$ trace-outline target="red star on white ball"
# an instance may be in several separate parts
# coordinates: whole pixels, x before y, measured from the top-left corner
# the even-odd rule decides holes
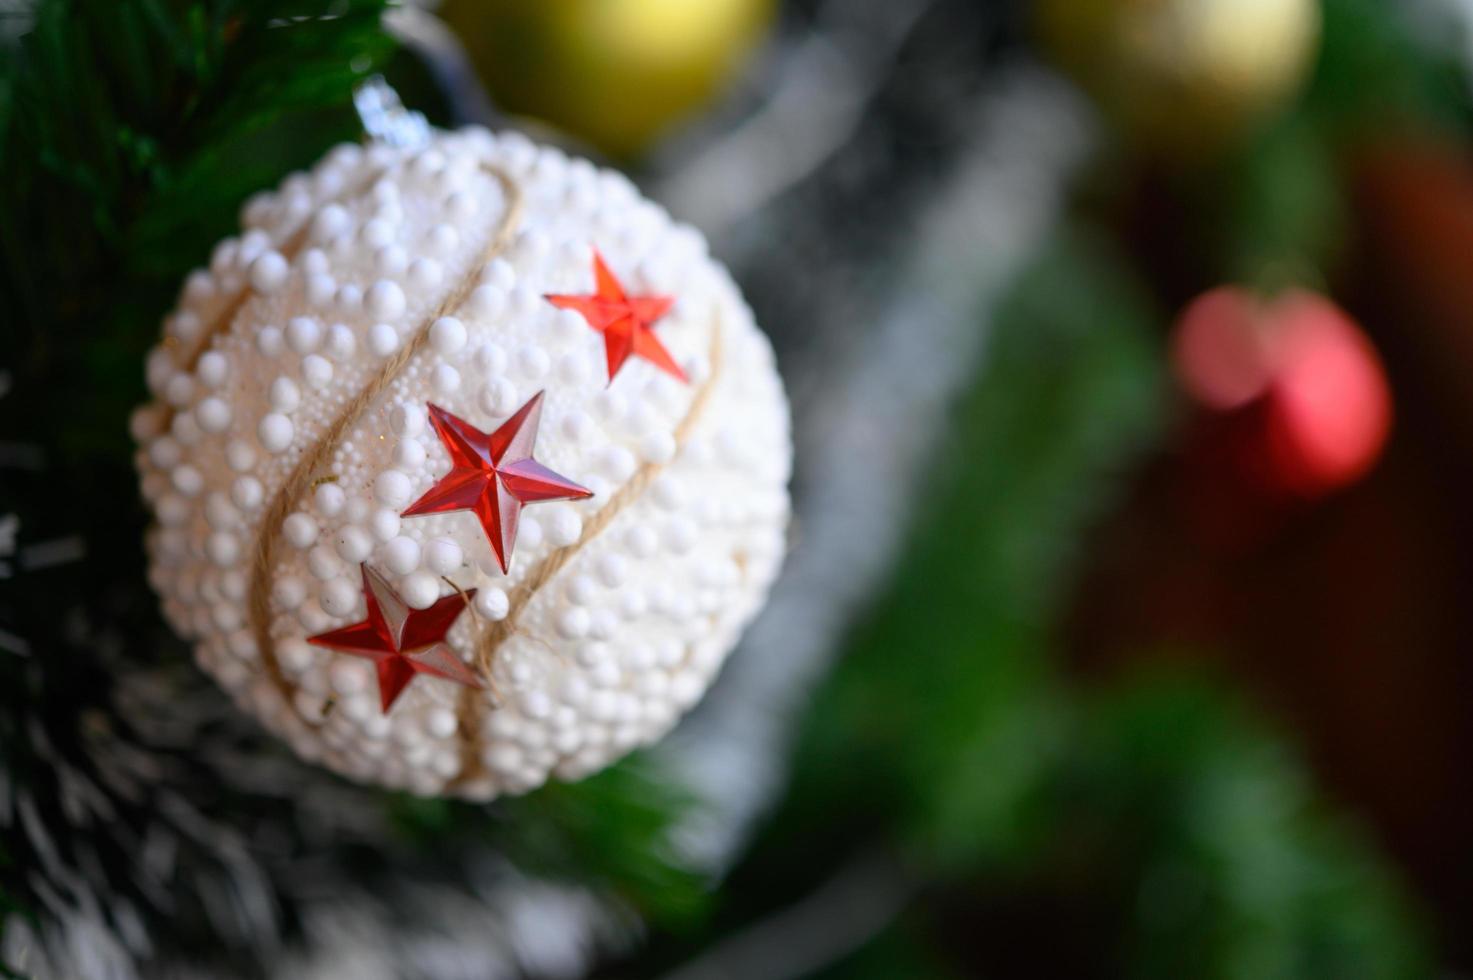
[[[683,382],[688,382],[687,376],[653,332],[653,324],[667,313],[675,302],[673,297],[660,295],[628,296],[619,280],[609,268],[596,248],[593,254],[595,293],[583,295],[548,294],[544,297],[559,309],[570,309],[580,313],[593,329],[602,333],[605,343],[609,383],[632,355],[644,358]]]
[[[311,644],[371,660],[376,666],[383,713],[387,712],[417,674],[428,674],[475,688],[484,688],[484,682],[444,643],[445,635],[475,594],[476,590],[441,598],[424,610],[412,609],[379,573],[364,563],[360,565],[367,616],[365,621],[307,638]]]
[[[531,457],[539,427],[543,392],[539,392],[492,433],[487,434],[436,405],[428,405],[430,419],[452,461],[452,469],[400,516],[412,516],[467,510],[477,515],[504,575],[508,572],[522,507],[531,503],[591,497],[592,492],[545,467]]]

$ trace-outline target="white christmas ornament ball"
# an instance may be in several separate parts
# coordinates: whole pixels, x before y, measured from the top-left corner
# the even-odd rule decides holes
[[[697,700],[764,599],[783,557],[791,451],[786,400],[769,345],[725,270],[708,256],[702,237],[638,195],[627,180],[512,135],[476,129],[434,135],[422,149],[343,147],[251,204],[241,236],[217,246],[208,267],[191,274],[147,367],[156,403],[134,417],[142,489],[159,523],[149,534],[150,575],[173,627],[193,643],[200,666],[300,754],[352,778],[416,792],[484,799],[594,772],[634,747],[655,741]]]

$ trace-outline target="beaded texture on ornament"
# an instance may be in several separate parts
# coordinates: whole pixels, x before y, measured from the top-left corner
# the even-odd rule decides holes
[[[144,491],[160,522],[150,541],[152,579],[176,628],[197,639],[202,664],[301,753],[359,779],[480,798],[534,787],[552,770],[571,779],[662,733],[699,694],[770,583],[782,555],[789,453],[785,402],[766,346],[729,278],[705,257],[699,235],[673,225],[622,178],[514,137],[472,132],[438,139],[419,153],[343,146],[311,175],[296,175],[246,208],[247,233],[218,247],[209,270],[192,274],[148,375],[159,402],[135,415]],[[421,437],[427,393],[495,419],[532,391],[515,389],[519,377],[548,387],[550,453],[561,454],[560,468],[594,466],[595,502],[546,510],[525,524],[510,580],[493,573],[453,515],[401,522],[396,515],[435,462]],[[343,567],[361,559],[397,578],[408,602],[421,608],[449,591],[479,588],[472,614],[452,630],[452,646],[486,673],[498,695],[432,682],[411,687],[390,720],[365,710],[366,665],[307,649],[302,634],[348,621],[361,602]],[[646,287],[678,293],[685,300],[660,331],[689,362],[690,388],[635,368],[602,386],[598,336],[572,314],[543,308],[542,291],[582,289],[592,239],[605,251],[635,265]],[[444,220],[428,224],[412,261],[395,225],[404,210],[396,182],[440,189]],[[388,470],[363,470],[369,457],[385,453],[363,429],[387,422],[398,438]],[[361,285],[334,277],[365,247],[380,278]],[[462,251],[479,241],[450,289],[440,259]],[[547,340],[506,353],[499,343],[533,329]],[[267,410],[254,422],[236,416],[263,392]],[[485,382],[467,404],[460,376]],[[332,544],[320,539],[323,524],[341,526]],[[298,569],[321,581],[313,599]],[[242,548],[239,539],[254,525],[256,547]],[[540,222],[518,230],[527,205]],[[297,359],[296,370],[272,375],[278,363]],[[419,308],[411,330],[393,324]],[[495,178],[473,194],[472,175]],[[642,581],[642,567],[667,569]],[[713,412],[718,401],[741,411]]]

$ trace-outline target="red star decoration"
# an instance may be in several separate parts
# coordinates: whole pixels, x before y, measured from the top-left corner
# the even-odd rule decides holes
[[[589,295],[548,294],[544,297],[557,308],[574,310],[582,315],[593,329],[604,335],[609,383],[632,355],[642,357],[683,382],[689,381],[685,374],[653,332],[653,324],[667,313],[675,301],[671,296],[627,296],[621,284],[595,248],[593,257],[596,292]]]
[[[412,516],[466,510],[473,511],[481,523],[504,574],[508,571],[521,511],[525,504],[592,497],[592,492],[545,467],[532,458],[544,392],[539,392],[489,436],[436,405],[428,405],[431,422],[450,456],[453,468],[400,516]]]
[[[382,711],[386,714],[417,673],[424,673],[476,688],[484,687],[481,678],[461,661],[443,642],[447,632],[477,591],[472,589],[463,594],[443,597],[425,610],[411,609],[380,574],[364,563],[360,565],[368,617],[362,622],[308,638],[309,643],[373,661],[377,669]]]

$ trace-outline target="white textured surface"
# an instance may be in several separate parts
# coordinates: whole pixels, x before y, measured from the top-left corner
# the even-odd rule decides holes
[[[769,346],[724,269],[708,257],[703,236],[640,197],[625,178],[517,137],[473,129],[439,136],[422,152],[346,146],[245,205],[243,235],[217,245],[208,267],[190,275],[147,368],[156,401],[133,419],[143,491],[159,522],[149,538],[150,576],[172,625],[194,643],[200,665],[300,754],[356,779],[427,793],[454,791],[477,798],[531,789],[550,777],[577,778],[662,735],[702,694],[746,623],[760,606],[784,553],[791,453],[786,402]],[[543,557],[569,543],[644,463],[664,466],[660,476],[532,598],[496,657],[492,691],[476,694],[479,772],[464,780],[461,726],[447,724],[464,688],[421,674],[384,718],[370,662],[306,645],[305,637],[364,619],[356,562],[367,561],[416,607],[459,589],[482,589],[483,600],[452,627],[449,643],[469,661],[477,631],[505,613],[505,597]],[[423,411],[431,401],[488,432],[539,390],[547,391],[535,456],[547,466],[595,491],[591,500],[527,507],[508,576],[500,572],[480,526],[469,512],[402,518],[398,514],[449,470],[448,460]],[[246,590],[263,512],[290,472],[348,402],[467,275],[481,283],[342,441],[320,475],[334,480],[302,498],[284,525],[272,577],[272,639],[291,697],[271,682],[251,634]],[[631,293],[669,293],[678,300],[655,332],[692,379],[687,386],[636,358],[608,384],[601,337],[577,314],[552,308],[542,294],[593,292],[592,249],[597,246]],[[513,246],[482,269],[474,266],[506,208],[501,188],[480,164],[500,166],[518,182],[527,203]],[[243,288],[249,298],[190,371],[182,367],[187,353]],[[674,431],[715,366],[710,401],[686,444],[674,453]],[[300,226],[309,229],[300,250],[285,247]]]

